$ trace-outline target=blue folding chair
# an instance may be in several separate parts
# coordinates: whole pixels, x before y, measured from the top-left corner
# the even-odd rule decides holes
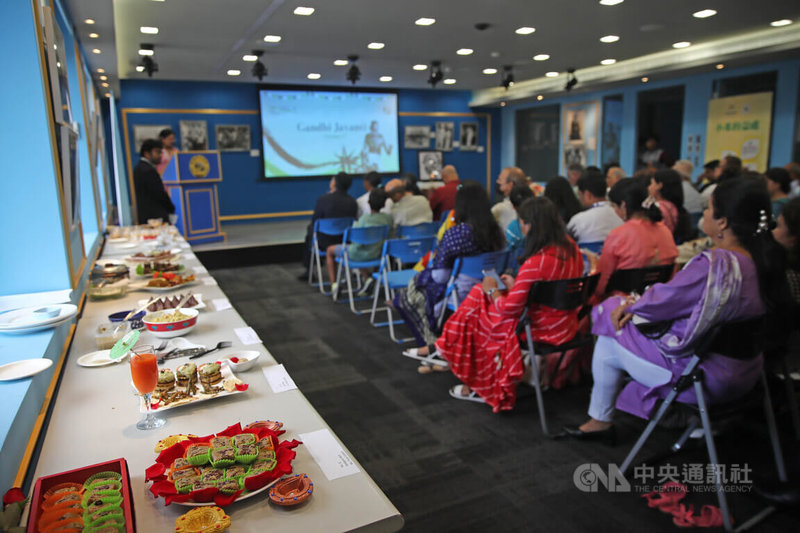
[[[428,222],[410,226],[397,226],[396,233],[398,238],[418,238],[432,236],[436,237],[440,224],[437,222]]]
[[[341,255],[334,259],[338,264],[336,281],[341,286],[343,266],[346,280],[349,303],[352,312],[358,315],[365,311],[357,310],[354,303],[354,294],[352,282],[352,269],[380,268],[381,257],[364,261],[355,261],[350,259],[348,249],[350,244],[356,244],[365,246],[374,245],[381,245],[387,238],[390,227],[382,224],[381,226],[359,227],[350,227],[345,230],[343,240],[343,250]],[[361,285],[359,276],[358,289]],[[369,299],[366,297],[359,300]]]
[[[448,281],[438,322],[439,329],[442,325],[447,308],[455,312],[466,294],[460,295],[457,286],[457,280],[460,276],[482,280],[484,271],[493,270],[500,274],[504,271],[508,262],[509,252],[503,249],[503,251],[489,252],[473,256],[457,258]]]
[[[327,295],[323,287],[329,283],[324,281],[322,273],[321,258],[326,256],[326,250],[319,250],[318,234],[333,236],[343,235],[346,229],[352,226],[355,219],[351,217],[344,217],[342,218],[327,218],[317,219],[314,223],[312,237],[312,264],[309,269],[309,274],[308,283],[312,286],[318,286],[321,293]],[[316,266],[318,285],[313,282],[314,266]]]
[[[578,245],[579,248],[586,249],[596,254],[601,254],[602,248],[605,241],[594,241],[592,242],[579,242]]]
[[[397,339],[394,329],[394,324],[402,323],[402,320],[394,320],[391,307],[377,307],[378,298],[382,286],[385,300],[391,300],[396,290],[405,289],[410,281],[417,273],[414,269],[392,270],[391,266],[393,261],[403,264],[414,264],[434,248],[435,237],[430,236],[417,239],[391,239],[384,242],[381,262],[378,272],[371,274],[375,282],[370,322],[374,327],[382,327],[388,325],[391,339],[399,344],[412,340],[414,338]],[[387,311],[387,322],[376,323],[375,318],[378,310]]]

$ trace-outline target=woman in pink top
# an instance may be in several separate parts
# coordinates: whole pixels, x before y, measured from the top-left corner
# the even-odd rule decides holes
[[[604,243],[597,268],[601,275],[593,303],[597,303],[606,297],[606,288],[611,275],[617,270],[641,268],[652,266],[673,264],[679,254],[671,232],[663,222],[661,210],[653,204],[647,205],[648,192],[640,181],[629,179],[624,179],[615,184],[609,192],[608,197],[616,213],[626,222],[610,232]]]
[[[163,175],[164,171],[172,158],[178,151],[178,148],[174,146],[175,140],[175,135],[173,130],[166,128],[159,133],[159,137],[162,142],[163,146],[161,162],[156,167],[160,175]]]
[[[648,190],[649,194],[657,203],[662,215],[664,223],[673,235],[675,242],[680,243],[691,238],[691,220],[684,206],[684,200],[681,176],[676,171],[669,169],[657,171],[650,180]]]

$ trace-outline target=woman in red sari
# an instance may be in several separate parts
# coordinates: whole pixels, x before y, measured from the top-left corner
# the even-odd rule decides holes
[[[490,404],[494,412],[513,409],[516,397],[516,386],[525,371],[518,338],[514,332],[527,301],[530,288],[536,282],[580,277],[584,269],[582,257],[574,241],[567,235],[565,225],[552,201],[544,197],[536,197],[525,201],[518,210],[521,229],[526,239],[523,260],[516,279],[508,275],[500,277],[507,289],[500,291],[495,278],[485,277],[482,284],[474,286],[456,312],[446,323],[442,334],[436,342],[437,351],[449,364],[449,369],[464,383],[449,390],[452,397]],[[578,331],[577,311],[561,311],[543,307],[533,307],[529,310],[534,342],[557,344],[571,340]]]

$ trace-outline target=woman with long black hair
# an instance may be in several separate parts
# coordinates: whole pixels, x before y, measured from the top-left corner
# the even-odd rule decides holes
[[[679,244],[691,238],[693,231],[691,224],[691,218],[684,206],[684,199],[681,176],[677,171],[670,169],[656,171],[650,181],[649,193],[661,211],[664,223],[672,232],[675,242]]]

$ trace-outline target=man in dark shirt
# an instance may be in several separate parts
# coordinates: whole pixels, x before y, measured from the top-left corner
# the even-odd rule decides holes
[[[156,167],[160,163],[163,145],[160,140],[148,139],[141,144],[140,159],[133,172],[136,201],[138,224],[145,224],[151,219],[159,219],[169,223],[169,215],[175,212],[175,207],[168,195]]]
[[[305,242],[303,265],[308,269],[312,255],[311,250],[314,223],[317,219],[351,217],[356,218],[358,209],[356,200],[346,193],[352,184],[352,176],[340,171],[329,181],[329,192],[323,195],[317,199],[311,222],[308,227]],[[320,234],[318,239],[320,251],[325,251],[330,245],[342,243],[342,236],[329,236]],[[303,274],[297,277],[301,280],[308,280],[308,270]]]
[[[455,205],[455,198],[460,182],[458,174],[454,166],[448,165],[442,169],[442,178],[444,185],[431,191],[429,198],[430,205],[433,212],[433,220],[438,221],[443,213],[454,209]]]

